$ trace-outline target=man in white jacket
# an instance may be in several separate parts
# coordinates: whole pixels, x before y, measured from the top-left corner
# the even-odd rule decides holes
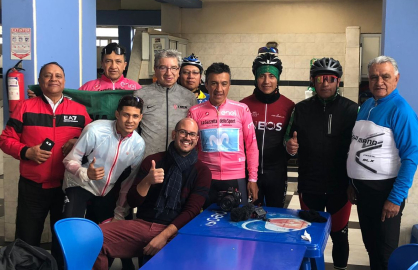
[[[66,169],[64,176],[63,189],[66,195],[63,218],[74,217],[84,217],[87,204],[94,204],[95,200],[106,200],[109,206],[116,202],[116,208],[110,207],[95,208],[99,212],[97,216],[113,217],[118,220],[124,219],[128,212],[129,207],[126,201],[126,195],[137,173],[145,151],[144,141],[136,130],[142,118],[143,102],[139,97],[125,96],[120,100],[115,115],[117,120],[97,120],[86,127],[72,150],[63,161]],[[121,184],[119,195],[113,189],[119,177],[128,167],[132,171]],[[104,220],[94,220],[99,223]]]

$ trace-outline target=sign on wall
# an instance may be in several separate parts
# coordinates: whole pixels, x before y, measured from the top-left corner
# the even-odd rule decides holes
[[[31,60],[31,28],[11,28],[11,59],[14,60]]]

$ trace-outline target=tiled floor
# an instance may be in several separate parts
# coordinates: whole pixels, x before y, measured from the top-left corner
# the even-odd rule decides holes
[[[349,231],[350,253],[348,269],[353,270],[362,270],[369,269],[368,264],[369,266],[368,256],[363,244],[359,227],[356,206],[353,205],[349,223]],[[286,207],[293,209],[300,209],[298,197],[296,194],[297,186],[297,172],[296,168],[289,168],[289,181],[286,202]],[[4,207],[3,176],[0,176],[0,246],[4,246]],[[332,259],[331,255],[332,249],[332,242],[330,237],[326,247],[325,254],[326,269],[328,270],[333,269]],[[111,270],[121,269],[121,265],[120,260],[116,259],[112,265]],[[42,247],[49,248],[48,243]],[[137,261],[135,258],[134,263],[137,267]]]

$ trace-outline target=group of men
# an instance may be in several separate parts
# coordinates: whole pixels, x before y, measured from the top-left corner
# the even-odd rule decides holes
[[[65,78],[64,69],[57,63],[48,63],[41,68],[39,82],[43,95],[22,102],[12,114],[0,138],[0,149],[21,161],[16,229],[16,236],[33,245],[39,245],[45,217],[51,212],[51,227],[60,217],[87,217],[101,224],[105,242],[93,269],[107,269],[109,258],[130,258],[141,254],[154,255],[189,221],[199,213],[201,208],[216,202],[217,193],[231,187],[241,192],[243,205],[250,200],[257,204],[284,208],[287,185],[287,159],[298,153],[299,166],[298,189],[301,208],[330,212],[332,219],[333,260],[335,269],[346,269],[348,259],[348,221],[352,203],[357,203],[364,243],[369,253],[371,269],[385,269],[389,255],[396,248],[399,236],[401,212],[418,163],[418,140],[411,135],[418,127],[417,117],[406,101],[401,98],[396,87],[399,77],[396,61],[383,55],[371,61],[369,67],[370,89],[374,96],[358,110],[357,104],[341,96],[338,88],[343,72],[340,63],[332,58],[322,58],[312,63],[310,75],[316,95],[297,104],[280,94],[279,87],[282,64],[273,47],[260,50],[253,63],[255,89],[252,95],[238,102],[227,98],[231,83],[231,70],[225,63],[214,63],[206,69],[204,85],[209,94],[201,91],[203,66],[194,54],[182,59],[180,53],[174,50],[163,50],[156,54],[154,61],[155,83],[144,87],[122,76],[126,63],[124,49],[114,42],[102,49],[102,78],[85,83],[79,90],[98,91],[121,89],[136,91],[120,100],[115,113],[116,120],[99,120],[92,122],[83,106],[63,97]],[[39,148],[46,136],[56,143],[50,152]],[[125,220],[131,207],[138,207],[136,220]],[[59,257],[60,250],[52,248],[53,255]],[[61,211],[65,199],[64,216]],[[141,134],[135,132],[139,125]]]

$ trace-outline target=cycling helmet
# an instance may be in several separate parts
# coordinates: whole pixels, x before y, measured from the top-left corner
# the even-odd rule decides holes
[[[265,53],[258,55],[253,62],[252,69],[253,74],[256,76],[257,69],[262,66],[272,66],[278,69],[279,74],[283,73],[282,72],[282,64],[281,60],[277,57],[277,55],[270,53]]]
[[[310,76],[313,77],[323,74],[331,74],[329,73],[336,75],[340,79],[343,73],[342,67],[339,61],[332,58],[321,58],[323,59],[316,60],[312,65],[310,71]]]
[[[201,75],[203,71],[203,67],[199,59],[192,53],[190,56],[183,58],[183,61],[181,67],[183,67],[187,65],[193,65],[199,68]]]

